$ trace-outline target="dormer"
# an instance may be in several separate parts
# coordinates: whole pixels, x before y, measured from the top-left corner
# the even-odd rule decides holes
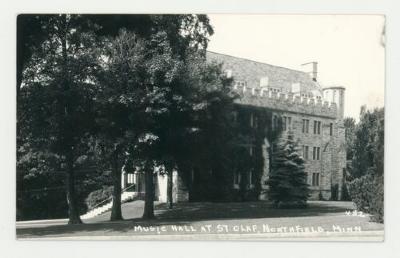
[[[301,89],[301,87],[300,83],[292,83],[291,88],[291,92],[294,93],[300,93]]]
[[[269,79],[266,75],[264,78],[263,76],[260,80],[260,87],[268,87],[269,83]]]

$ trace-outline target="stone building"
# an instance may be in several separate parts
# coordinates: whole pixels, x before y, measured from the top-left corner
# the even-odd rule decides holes
[[[244,121],[251,127],[256,127],[260,114],[257,110],[268,110],[273,114],[270,123],[275,123],[278,116],[282,122],[282,138],[291,130],[298,142],[305,162],[305,169],[310,187],[311,195],[310,199],[317,199],[321,196],[325,199],[340,199],[343,180],[343,173],[346,166],[345,135],[343,123],[344,107],[344,96],[345,88],[340,86],[322,87],[317,79],[317,63],[311,63],[311,73],[304,72],[276,66],[208,51],[207,56],[207,61],[212,62],[222,63],[222,67],[228,77],[232,77],[234,81],[233,85],[234,89],[240,96],[236,101],[237,110],[248,110],[248,117]],[[264,139],[261,147],[264,166],[260,180],[255,183],[253,172],[248,170],[247,189],[255,188],[255,184],[260,184],[258,199],[267,199],[267,183],[269,172],[270,154],[273,144]],[[174,179],[174,201],[184,201],[188,200],[187,188],[175,172]],[[156,182],[156,197],[161,201],[166,201],[166,178],[158,174]],[[128,182],[140,183],[138,175],[123,175],[123,186]],[[233,174],[232,189],[238,189],[242,179],[240,175]],[[253,156],[254,147],[251,142],[248,147],[249,154]]]

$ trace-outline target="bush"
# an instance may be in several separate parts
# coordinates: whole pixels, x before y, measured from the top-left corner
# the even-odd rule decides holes
[[[348,188],[347,184],[348,184],[346,181],[344,184],[343,182],[342,189],[341,201],[351,201],[351,199]]]
[[[384,202],[383,177],[379,176],[374,176],[370,174],[366,175],[356,179],[349,183],[349,192],[352,200],[355,204],[358,210],[372,215],[371,218],[374,221],[383,223],[384,209]]]
[[[323,201],[325,200],[323,196],[321,191],[320,191],[318,196],[318,200]]]
[[[112,196],[113,188],[113,186],[103,186],[103,188],[98,190],[96,190],[90,193],[86,199],[85,202],[89,210],[94,208],[96,205],[103,201],[104,201]]]
[[[338,200],[338,196],[339,186],[338,184],[335,184],[331,186],[331,195],[330,200],[332,201],[336,201]]]

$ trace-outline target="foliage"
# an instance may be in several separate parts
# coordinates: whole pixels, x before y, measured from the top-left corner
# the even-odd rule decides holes
[[[268,195],[277,207],[306,207],[306,202],[309,196],[309,190],[307,182],[307,175],[304,170],[304,161],[298,151],[297,143],[294,141],[293,133],[289,132],[287,139],[281,138],[276,148],[273,152],[272,157],[272,168],[268,182],[269,188]]]
[[[354,155],[351,162],[350,173],[347,179],[351,181],[348,184],[348,189],[352,200],[356,205],[359,210],[372,214],[372,219],[379,222],[383,222],[384,180],[384,108],[375,109],[371,111],[366,109],[366,107],[361,107],[360,120],[355,129],[355,134],[353,150]]]
[[[323,201],[325,200],[323,196],[321,190],[318,195],[318,200]]]
[[[345,134],[346,154],[346,158],[347,160],[351,160],[353,157],[353,148],[355,139],[355,135],[356,123],[355,119],[350,117],[346,117],[343,121],[345,129]]]
[[[19,17],[19,36],[23,39],[18,49],[18,76],[22,77],[18,87],[18,146],[25,146],[24,150],[18,148],[18,162],[24,163],[28,159],[29,166],[18,165],[19,173],[35,177],[46,172],[62,171],[67,176],[65,182],[70,212],[74,210],[76,221],[79,222],[77,208],[71,208],[76,201],[81,205],[85,186],[96,185],[94,177],[79,178],[79,183],[75,182],[75,171],[88,168],[99,173],[109,170],[113,170],[113,182],[115,186],[120,185],[117,180],[122,166],[129,170],[141,167],[153,172],[155,166],[178,169],[183,178],[187,178],[196,166],[204,176],[211,170],[213,179],[225,188],[221,192],[229,191],[230,167],[229,158],[233,151],[230,117],[234,97],[230,85],[232,80],[225,77],[220,64],[208,64],[205,59],[208,38],[213,32],[207,16],[203,15],[28,15]],[[38,162],[33,157],[43,152],[40,162],[47,163],[48,167],[36,167]],[[20,27],[30,22],[34,23],[36,30],[29,32]],[[23,175],[18,179],[22,185],[26,179]],[[220,189],[216,187],[212,192],[218,193]]]
[[[23,72],[23,80],[18,101],[18,111],[17,115],[18,123],[18,146],[27,146],[30,152],[45,152],[52,156],[57,156],[57,162],[53,163],[53,170],[64,170],[66,177],[65,181],[69,208],[70,223],[80,223],[79,210],[76,199],[74,170],[81,166],[90,157],[92,138],[90,134],[93,127],[93,84],[94,74],[97,68],[96,63],[97,56],[96,51],[97,41],[89,24],[81,16],[61,15],[45,15],[46,19],[41,24],[41,29],[44,34],[42,43],[38,49],[32,53],[29,61],[25,62],[26,66]]]
[[[348,189],[349,187],[348,188],[348,183],[346,180],[346,182],[342,184],[342,192],[341,201],[351,201],[351,197]]]
[[[17,162],[17,220],[27,220],[53,218],[64,218],[68,216],[68,208],[67,201],[65,197],[65,172],[62,168],[59,156],[49,152],[36,151],[28,146],[28,142],[19,147],[17,153],[18,157]],[[87,207],[83,199],[92,191],[110,183],[111,181],[107,173],[96,170],[93,160],[87,159],[82,156],[76,164],[77,177],[78,183],[76,187],[77,204],[81,213],[85,212]]]
[[[338,184],[334,184],[332,185],[331,186],[331,195],[330,200],[337,201],[338,199],[339,190],[339,186]],[[323,199],[322,197],[322,193],[320,191],[321,198],[319,196],[319,199]]]
[[[191,171],[195,172],[196,183],[190,186],[190,190],[191,200],[195,195],[199,196],[205,193],[204,198],[208,197],[221,200],[223,195],[228,190],[225,188],[231,184],[225,180],[230,179],[229,162],[229,156],[232,138],[232,133],[231,114],[233,107],[233,100],[235,96],[232,94],[230,85],[232,80],[227,78],[223,72],[219,64],[207,64],[205,59],[198,56],[193,56],[190,61],[191,64],[186,68],[190,71],[190,82],[192,89],[191,105],[187,110],[185,130],[181,132],[181,141],[175,141],[176,164],[187,174],[182,175],[192,181],[191,176]],[[215,183],[212,189],[208,186]],[[187,96],[191,96],[190,92],[186,92]],[[191,147],[196,145],[196,149]],[[186,163],[191,160],[191,164]],[[189,165],[189,169],[184,168]]]
[[[384,219],[384,188],[383,177],[381,176],[370,174],[368,174],[356,179],[349,183],[349,191],[352,199],[356,206],[358,210],[368,213],[372,215],[372,220],[383,223]]]
[[[366,110],[366,107],[362,107],[360,114],[360,120],[356,127],[353,151],[354,154],[351,165],[351,174],[352,178],[357,178],[363,176],[372,168],[375,175],[383,176],[384,162],[384,108],[376,109],[372,111]]]
[[[199,49],[207,46],[207,36],[210,32],[207,18],[202,16],[188,15],[186,16],[149,16],[150,20],[154,21],[155,28],[146,36],[122,30],[115,39],[111,40],[105,54],[105,66],[106,72],[102,79],[106,82],[103,89],[106,105],[100,104],[106,112],[110,112],[105,121],[110,122],[118,130],[104,134],[110,143],[115,145],[117,141],[116,135],[120,141],[121,153],[125,153],[124,148],[130,151],[126,168],[141,167],[149,171],[154,171],[154,166],[164,166],[170,172],[177,167],[177,160],[181,158],[184,140],[191,132],[193,128],[195,109],[205,98],[200,89],[199,76],[198,72],[203,72],[201,65],[205,62],[204,55]],[[151,190],[152,182],[147,182],[146,187]],[[203,77],[210,78],[213,74],[207,73]],[[115,112],[117,107],[118,118],[112,116]],[[124,142],[130,142],[129,146],[122,147]],[[146,198],[146,207],[151,200]]]
[[[97,205],[102,202],[112,197],[113,190],[113,186],[103,186],[102,188],[94,191],[89,194],[85,200],[85,203],[90,211],[92,209]]]

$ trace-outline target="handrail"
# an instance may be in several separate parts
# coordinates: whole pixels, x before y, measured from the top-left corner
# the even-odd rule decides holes
[[[97,204],[92,208],[85,213],[86,214],[92,211],[97,208],[102,204],[106,202],[107,202],[113,198],[113,196],[111,196],[106,199]],[[121,194],[125,192],[129,189],[135,186],[135,184],[133,184],[121,190]]]

